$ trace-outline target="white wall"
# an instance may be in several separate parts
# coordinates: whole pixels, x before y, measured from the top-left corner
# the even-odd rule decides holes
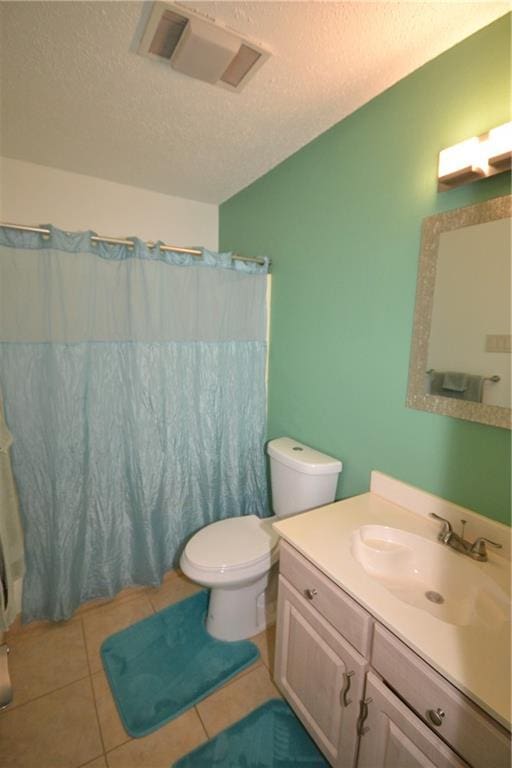
[[[204,246],[212,250],[218,250],[218,206],[119,184],[101,179],[7,158],[0,158],[0,221],[23,224],[52,224],[64,230],[93,230],[102,235],[119,236],[137,236],[145,240],[159,240],[179,246]]]

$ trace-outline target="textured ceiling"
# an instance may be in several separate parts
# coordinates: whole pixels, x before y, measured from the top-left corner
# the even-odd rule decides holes
[[[510,2],[452,2],[194,2],[182,4],[222,21],[268,47],[273,54],[241,93],[233,93],[178,74],[167,65],[137,55],[134,51],[143,27],[141,17],[148,11],[146,2],[0,2],[1,154],[11,157],[201,201],[217,203],[231,196],[370,99],[418,67],[508,11]]]

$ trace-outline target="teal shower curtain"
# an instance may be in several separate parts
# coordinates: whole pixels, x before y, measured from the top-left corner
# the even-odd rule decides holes
[[[159,584],[164,571],[174,566],[188,536],[209,522],[233,515],[268,514],[264,458],[267,267],[232,260],[231,255],[205,251],[201,259],[148,247],[136,239],[133,248],[91,243],[90,232],[70,234],[49,226],[50,237],[0,227],[0,386],[7,424],[13,435],[12,464],[18,488],[25,539],[26,569],[23,598],[23,620],[68,618],[82,601],[111,595],[130,584]]]

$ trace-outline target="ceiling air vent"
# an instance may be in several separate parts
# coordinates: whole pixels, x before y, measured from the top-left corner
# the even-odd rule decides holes
[[[237,53],[221,76],[221,80],[234,88],[238,88],[249,73],[257,63],[263,54],[259,51],[242,42]]]
[[[161,2],[154,2],[138,51],[140,54],[169,63],[174,69],[197,79],[237,91],[241,90],[249,79],[270,55],[260,45],[248,40],[229,28],[179,6]]]
[[[176,47],[188,21],[186,17],[181,16],[167,9],[158,18],[158,22],[156,26],[152,26],[148,53],[164,59],[169,60]],[[147,29],[149,31],[149,23]]]

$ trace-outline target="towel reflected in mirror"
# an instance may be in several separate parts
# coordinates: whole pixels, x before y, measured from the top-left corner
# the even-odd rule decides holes
[[[484,376],[476,375],[460,372],[430,370],[428,372],[429,378],[429,394],[468,401],[482,402]]]

